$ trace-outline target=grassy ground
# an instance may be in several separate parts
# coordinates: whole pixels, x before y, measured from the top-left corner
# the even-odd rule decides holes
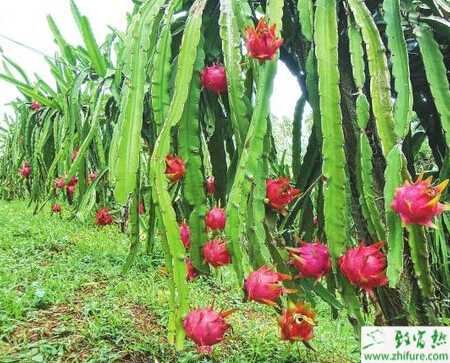
[[[120,273],[127,253],[127,240],[114,226],[101,229],[42,213],[34,217],[24,202],[0,202],[0,362],[240,362],[357,362],[358,345],[345,318],[333,321],[326,305],[317,306],[319,326],[315,330],[316,338],[311,342],[318,352],[311,352],[301,344],[292,345],[279,340],[276,316],[271,308],[252,303],[243,304],[240,290],[234,288],[226,271],[213,278],[201,277],[192,284],[191,295],[204,306],[213,303],[219,308],[239,308],[238,312],[228,319],[233,327],[224,342],[216,346],[212,357],[208,358],[198,356],[192,343],[188,342],[185,352],[178,354],[166,343],[165,336],[167,294],[164,270],[160,268],[162,256],[156,255],[151,262],[146,256],[140,256],[137,263],[126,276]]]

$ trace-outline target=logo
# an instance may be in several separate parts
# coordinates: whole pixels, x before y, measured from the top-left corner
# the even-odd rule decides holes
[[[362,327],[361,338],[361,363],[387,363],[391,362],[402,363],[450,363],[450,327],[382,327],[375,326],[371,327]]]

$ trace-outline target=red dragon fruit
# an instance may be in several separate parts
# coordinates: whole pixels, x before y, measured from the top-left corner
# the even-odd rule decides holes
[[[281,315],[279,318],[279,322],[281,333],[281,339],[293,342],[296,341],[307,341],[313,338],[313,329],[315,325],[314,319],[316,315],[305,303],[299,303],[295,304],[291,302],[288,304],[288,308],[283,310]]]
[[[445,204],[439,203],[440,198],[447,185],[449,180],[445,180],[435,187],[431,185],[432,179],[430,178],[423,180],[420,178],[414,183],[407,182],[401,187],[397,188],[391,206],[394,211],[399,214],[401,219],[405,225],[416,224],[430,227],[434,227],[432,220],[434,217],[439,215],[446,210],[450,210],[450,206]]]
[[[91,184],[97,179],[97,175],[96,171],[91,171],[88,175],[88,183]]]
[[[32,170],[32,169],[28,161],[24,161],[21,168],[19,170],[20,174],[23,178],[27,179],[30,177]]]
[[[60,204],[56,203],[51,206],[51,211],[54,213],[60,213],[62,209]]]
[[[222,230],[225,228],[226,220],[226,214],[224,209],[216,207],[213,207],[207,214],[205,218],[205,223],[207,227],[208,228],[212,230]]]
[[[42,106],[41,105],[38,101],[34,100],[35,101],[32,101],[31,105],[31,109],[34,111],[38,111],[40,110]]]
[[[64,177],[59,177],[55,179],[54,184],[55,189],[63,189],[65,186],[65,182]]]
[[[207,193],[210,195],[214,195],[216,191],[216,187],[215,180],[214,176],[209,176],[206,181],[205,184]]]
[[[194,310],[188,313],[184,319],[183,324],[186,334],[197,346],[198,351],[203,354],[210,354],[212,351],[212,346],[222,341],[226,332],[231,327],[225,320],[226,317],[232,313],[232,311],[224,312],[216,312],[210,308],[203,308]]]
[[[188,249],[190,248],[190,228],[188,224],[186,223],[181,223],[180,226],[180,237],[182,241],[185,248]]]
[[[358,246],[350,249],[339,259],[339,266],[343,274],[352,284],[360,287],[369,293],[371,293],[373,288],[386,285],[387,283],[387,279],[385,270],[386,266],[386,257],[381,250],[384,242],[380,242],[365,247],[362,243]]]
[[[141,215],[145,214],[145,205],[143,201],[141,201],[138,206],[138,214]]]
[[[68,185],[66,188],[67,196],[70,200],[72,198],[75,191],[76,186],[74,185]]]
[[[267,60],[273,60],[284,39],[277,38],[276,33],[276,23],[269,27],[264,18],[261,18],[256,27],[250,27],[246,29],[246,46],[250,57],[257,59],[261,63]]]
[[[185,260],[186,268],[186,277],[187,281],[193,281],[199,274],[199,273],[195,268],[193,265],[192,261],[190,258],[186,258]]]
[[[78,183],[78,177],[74,176],[73,176],[69,182],[68,181],[67,186],[76,186]]]
[[[67,197],[70,199],[72,198],[76,188],[76,186],[78,183],[78,177],[74,176],[73,176],[66,186]]]
[[[277,305],[276,300],[285,293],[293,292],[293,290],[283,288],[282,281],[289,280],[292,278],[288,275],[272,271],[272,269],[266,266],[261,266],[258,270],[251,273],[244,282],[244,288],[247,299],[270,305]]]
[[[331,261],[328,248],[327,246],[318,242],[314,243],[307,243],[302,241],[300,247],[296,248],[287,248],[292,259],[291,262],[299,271],[301,277],[319,279],[330,271],[331,267]]]
[[[208,90],[217,94],[220,94],[226,91],[227,87],[227,81],[225,69],[222,65],[215,64],[204,68],[201,73],[201,82],[203,87]]]
[[[180,157],[172,155],[168,155],[167,157],[166,155],[166,168],[165,173],[168,178],[174,183],[179,181],[185,174],[185,163]]]
[[[285,212],[285,207],[300,195],[300,190],[292,187],[290,184],[290,179],[286,177],[282,177],[275,179],[268,179],[266,182],[266,198],[271,207],[281,213]]]
[[[109,225],[113,223],[113,219],[110,213],[108,208],[103,208],[99,210],[98,210],[96,214],[96,223],[98,226],[102,226]]]
[[[203,255],[205,262],[206,262],[214,267],[218,267],[226,265],[231,263],[231,257],[227,249],[227,245],[226,241],[218,239],[207,241],[203,248]]]

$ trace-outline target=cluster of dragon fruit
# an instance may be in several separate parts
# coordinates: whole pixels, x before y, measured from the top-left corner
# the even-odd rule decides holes
[[[280,297],[296,291],[283,286],[283,282],[297,278],[319,280],[332,271],[332,262],[327,245],[318,241],[311,242],[301,241],[297,248],[287,247],[291,265],[298,271],[298,277],[277,272],[271,266],[263,266],[249,274],[244,282],[246,300],[277,307],[280,312],[279,321],[281,339],[289,341],[307,341],[313,338],[313,331],[316,324],[316,314],[307,303],[288,301],[287,306],[283,308],[279,306]],[[448,183],[448,179],[437,186],[432,185],[432,180],[419,178],[415,183],[407,182],[396,190],[391,207],[400,217],[405,225],[414,224],[433,228],[433,218],[450,209],[448,205],[440,203],[441,196]],[[383,250],[384,241],[366,245],[362,242],[357,246],[349,249],[339,258],[337,265],[344,277],[353,285],[370,294],[374,293],[373,289],[387,284],[386,270],[387,260]],[[195,309],[188,313],[183,322],[186,334],[197,346],[200,353],[210,354],[213,346],[223,340],[230,326],[225,319],[234,311],[215,311],[212,307]],[[224,208],[214,207],[207,212],[205,219],[206,228],[213,237],[204,243],[202,250],[204,262],[216,269],[231,264],[232,259],[227,247],[227,242],[223,235],[227,220]],[[283,41],[276,36],[275,25],[270,26],[262,19],[255,28],[249,28],[246,32],[246,44],[249,56],[262,63],[274,59]],[[266,203],[275,213],[285,214],[289,204],[301,195],[300,190],[291,186],[289,177],[281,176],[266,181]],[[219,95],[227,91],[226,69],[218,63],[204,68],[200,75],[203,88]],[[183,178],[186,171],[185,161],[175,155],[167,155],[166,160],[166,175],[171,183],[179,183]],[[79,178],[73,177],[67,184],[64,177],[55,179],[54,188],[58,191],[65,191],[68,201],[72,200]],[[113,217],[108,208],[102,208],[96,212],[96,224],[102,226],[113,224]],[[186,250],[190,248],[190,227],[185,221],[179,224],[181,240]],[[199,273],[194,267],[190,258],[186,258],[187,281],[191,281],[198,277]],[[213,196],[216,190],[216,181],[212,175],[204,181],[207,194]],[[25,161],[20,170],[21,176],[26,179],[31,177],[32,169],[29,163]],[[90,171],[87,183],[93,183],[97,177],[96,171]],[[52,213],[61,213],[62,206],[54,203],[51,207]],[[33,102],[32,109],[37,112],[42,106],[37,102]],[[146,210],[142,201],[139,206],[139,213],[143,214]],[[79,150],[72,152],[72,160],[76,160]]]

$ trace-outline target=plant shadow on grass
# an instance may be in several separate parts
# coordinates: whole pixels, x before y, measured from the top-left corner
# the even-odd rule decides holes
[[[201,357],[196,353],[194,345],[188,341],[184,352],[178,353],[166,341],[167,303],[166,274],[161,266],[162,252],[156,249],[154,259],[139,254],[135,265],[125,276],[121,272],[127,254],[128,239],[113,226],[101,229],[44,213],[34,216],[23,202],[0,202],[0,223],[2,230],[0,237],[0,338],[0,362],[200,362],[357,362],[358,345],[344,316],[333,322],[327,305],[317,304],[319,326],[315,330],[315,337],[312,344],[318,352],[310,351],[301,344],[291,344],[280,341],[276,316],[271,308],[253,303],[243,303],[241,290],[236,287],[231,270],[224,269],[210,277],[201,276],[191,286],[191,301],[200,301],[202,306],[213,305],[219,309],[239,309],[228,320],[233,327],[222,344],[217,345],[211,357]]]

